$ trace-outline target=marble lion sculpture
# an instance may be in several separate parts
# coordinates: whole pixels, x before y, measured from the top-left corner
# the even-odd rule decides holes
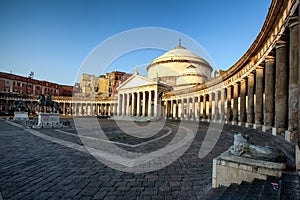
[[[240,133],[234,135],[234,144],[229,149],[229,154],[239,156],[262,160],[274,162],[284,162],[286,161],[286,157],[283,152],[275,148],[268,146],[260,146],[252,144],[250,144],[248,135],[245,136]]]

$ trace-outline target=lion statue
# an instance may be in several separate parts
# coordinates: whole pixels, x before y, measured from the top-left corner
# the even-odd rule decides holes
[[[275,148],[268,146],[260,146],[252,144],[249,143],[249,138],[246,134],[245,136],[240,133],[234,135],[234,141],[233,145],[229,149],[229,153],[232,155],[239,156],[256,159],[274,162],[286,162],[286,157],[283,152]]]

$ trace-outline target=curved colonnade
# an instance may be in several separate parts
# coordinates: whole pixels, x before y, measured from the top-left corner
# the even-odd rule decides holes
[[[265,22],[259,34],[247,52],[229,69],[223,74],[204,84],[188,89],[164,93],[162,103],[165,109],[164,115],[169,118],[192,119],[198,119],[206,121],[214,121],[223,120],[228,123],[243,125],[247,127],[259,128],[260,126],[265,131],[272,129],[273,135],[286,131],[287,139],[296,139],[299,125],[299,88],[298,79],[300,78],[299,71],[300,66],[299,63],[299,1],[285,0],[273,0],[271,5]]]

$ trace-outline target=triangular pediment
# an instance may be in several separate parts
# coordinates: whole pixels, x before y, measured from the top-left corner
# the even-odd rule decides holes
[[[134,88],[138,87],[151,85],[156,84],[157,84],[157,82],[152,80],[145,77],[143,77],[138,75],[134,75],[131,77],[126,81],[122,84],[120,85],[118,89],[123,89]]]

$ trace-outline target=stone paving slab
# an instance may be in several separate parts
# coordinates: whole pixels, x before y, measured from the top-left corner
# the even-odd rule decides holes
[[[239,131],[253,134],[259,138],[262,133],[258,133],[254,130],[241,127],[229,126],[225,125],[222,134],[214,148],[205,158],[201,159],[198,157],[200,148],[205,136],[208,127],[208,123],[201,123],[198,129],[197,134],[190,148],[178,159],[168,166],[156,171],[138,174],[122,172],[108,167],[100,162],[86,151],[82,150],[81,151],[36,136],[21,127],[16,127],[0,119],[0,189],[3,200],[10,199],[201,199],[201,196],[211,188],[212,164],[212,159],[216,157],[226,150],[233,142],[233,133]],[[63,141],[73,142],[78,145],[82,145],[76,136],[59,133],[58,138]],[[50,136],[56,137],[54,129],[39,129],[39,133]],[[176,125],[180,122],[168,121],[167,125],[171,127]],[[109,124],[109,120],[101,119],[103,123]],[[65,129],[71,133],[75,133],[75,130]],[[189,126],[196,126],[192,122]]]

